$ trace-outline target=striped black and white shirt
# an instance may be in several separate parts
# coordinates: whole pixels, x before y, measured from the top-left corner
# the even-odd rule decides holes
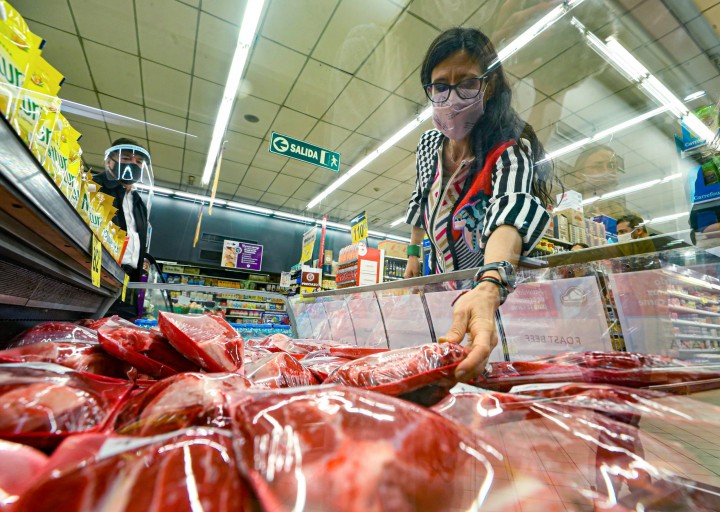
[[[517,228],[523,240],[522,255],[527,255],[539,241],[551,218],[538,199],[532,195],[533,162],[530,156],[529,142],[521,138],[519,142],[510,140],[493,148],[482,163],[477,165],[478,172],[469,180],[474,162],[463,162],[446,184],[442,183],[442,146],[444,138],[440,131],[432,129],[424,133],[417,147],[416,164],[416,187],[409,202],[405,223],[424,228],[431,239],[433,272],[446,272],[477,267],[483,264],[484,249],[491,234],[499,225],[511,225]]]

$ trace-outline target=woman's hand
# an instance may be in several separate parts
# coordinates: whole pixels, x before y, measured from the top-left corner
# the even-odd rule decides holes
[[[497,286],[490,282],[481,282],[472,290],[460,297],[455,304],[453,312],[453,323],[447,334],[439,339],[439,342],[450,342],[463,343],[466,333],[470,333],[471,345],[465,349],[468,353],[466,358],[456,369],[455,376],[460,381],[467,381],[475,377],[483,372],[490,354],[498,342],[496,329],[495,314],[500,304],[500,292]]]
[[[404,278],[407,279],[408,278],[419,277],[420,273],[419,266],[419,258],[416,256],[409,256],[404,275]]]

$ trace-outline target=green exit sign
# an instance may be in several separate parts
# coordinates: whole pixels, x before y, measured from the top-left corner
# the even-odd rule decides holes
[[[272,132],[269,147],[269,152],[302,161],[312,165],[326,168],[335,172],[339,172],[340,166],[340,154],[308,143],[288,136]]]

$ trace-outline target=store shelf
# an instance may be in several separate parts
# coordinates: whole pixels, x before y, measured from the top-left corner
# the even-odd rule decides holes
[[[404,258],[391,256],[385,255],[384,258],[387,259],[391,259],[393,260],[407,262],[408,260],[408,258]]]
[[[698,327],[709,328],[713,328],[720,329],[720,324],[713,324],[709,323],[697,322],[686,320],[672,319],[672,323],[679,325],[693,326]]]
[[[43,308],[43,319],[63,318],[69,319],[103,313],[120,293],[124,276],[122,269],[103,247],[102,256],[101,288],[93,287],[91,280],[91,246],[93,233],[6,121],[0,115],[0,220],[0,290],[0,302],[14,308],[23,308],[23,315],[30,318],[34,313],[24,308]],[[14,313],[6,311],[1,317],[5,320],[13,320]]]
[[[543,239],[552,243],[569,247],[572,247],[574,244],[570,242],[552,237],[546,236],[542,236],[542,240]]]
[[[357,258],[343,262],[337,264],[338,267],[345,267],[349,266],[358,262],[358,259]]]
[[[667,291],[666,294],[672,296],[698,302],[704,304],[720,305],[718,301],[700,297],[695,296],[676,291]]]
[[[701,340],[705,341],[706,340],[720,341],[720,337],[716,336],[710,336],[695,334],[691,334],[675,333],[674,336],[677,339]]]
[[[404,279],[403,277],[397,277],[387,276],[383,276],[383,281],[385,282],[392,281],[396,281]]]
[[[699,314],[703,315],[720,317],[720,313],[695,309],[691,308],[682,307],[682,306],[669,305],[668,308],[673,311],[692,314]]]

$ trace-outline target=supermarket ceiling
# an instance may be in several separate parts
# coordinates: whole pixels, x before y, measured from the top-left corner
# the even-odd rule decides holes
[[[555,7],[560,1],[440,0],[267,0],[230,122],[218,191],[221,198],[297,213],[338,177],[337,173],[268,153],[268,141],[272,130],[342,153],[341,174],[399,130],[427,106],[419,81],[419,66],[429,44],[442,29],[457,25],[478,26],[502,48]],[[120,115],[67,115],[82,135],[85,160],[95,168],[102,167],[102,153],[117,136],[130,136],[149,146],[154,162],[156,185],[197,192],[210,143],[212,128],[234,51],[245,2],[230,0],[13,0],[14,4],[46,42],[43,56],[66,76],[61,98]],[[531,123],[550,152],[657,108],[658,104],[593,51],[567,15],[503,63],[513,82],[515,107]],[[720,2],[704,0],[586,0],[571,13],[602,40],[612,35],[679,97],[706,90],[706,102],[718,100]],[[414,184],[414,152],[420,133],[431,126],[427,120],[308,212],[316,217],[326,213],[335,221],[345,221],[366,209],[372,229],[406,235],[408,227],[389,225],[403,213]],[[668,175],[675,149],[671,137],[678,121],[666,112],[610,136],[611,146],[625,160],[619,186],[626,186]],[[649,218],[679,210],[677,180],[627,197],[627,204]],[[570,187],[575,186],[573,164],[578,152],[570,152],[557,159],[557,169]]]

